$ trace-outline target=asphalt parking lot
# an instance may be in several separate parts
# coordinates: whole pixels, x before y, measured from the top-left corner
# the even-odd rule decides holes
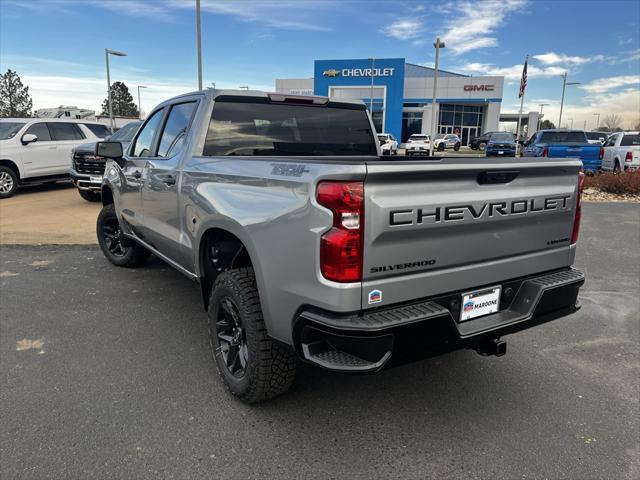
[[[503,358],[483,358],[470,351],[462,351],[369,376],[342,376],[303,365],[291,393],[265,404],[248,407],[231,398],[217,379],[207,340],[205,321],[197,286],[156,259],[138,271],[111,267],[95,246],[3,246],[0,252],[0,411],[3,427],[0,432],[1,479],[84,478],[467,478],[640,479],[639,397],[640,211],[637,204],[606,203],[585,205],[578,264],[589,276],[582,293],[583,309],[575,315],[507,338],[510,350]]]

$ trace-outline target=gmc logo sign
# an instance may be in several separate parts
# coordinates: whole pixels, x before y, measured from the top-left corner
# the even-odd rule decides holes
[[[464,85],[464,91],[494,91],[494,89],[495,85],[491,84],[487,84],[485,85]]]

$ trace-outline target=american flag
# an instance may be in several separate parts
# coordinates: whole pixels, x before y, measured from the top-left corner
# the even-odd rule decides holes
[[[522,76],[520,85],[519,94],[518,98],[522,98],[524,95],[527,84],[527,69],[528,59],[526,59],[524,64]]]

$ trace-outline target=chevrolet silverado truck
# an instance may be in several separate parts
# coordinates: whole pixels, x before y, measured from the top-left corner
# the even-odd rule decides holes
[[[604,153],[604,149],[601,144],[590,144],[584,131],[578,130],[550,129],[537,131],[525,144],[522,151],[522,156],[526,157],[530,157],[579,158],[583,164],[583,169],[585,172],[594,173],[600,170]]]
[[[335,372],[366,373],[465,347],[484,355],[502,355],[507,351],[503,336],[572,314],[579,308],[578,293],[585,276],[573,267],[581,213],[582,162],[568,158],[468,158],[383,156],[366,106],[362,102],[245,91],[208,90],[169,99],[152,111],[124,153],[119,142],[97,142],[95,154],[109,159],[101,187],[103,207],[97,219],[98,242],[107,260],[120,267],[138,267],[153,254],[200,285],[213,355],[222,382],[233,395],[246,402],[259,402],[283,393],[292,385],[299,359]]]

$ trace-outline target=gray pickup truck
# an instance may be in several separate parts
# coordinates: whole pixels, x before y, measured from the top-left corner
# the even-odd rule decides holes
[[[101,188],[103,207],[96,224],[100,249],[115,266],[139,267],[152,253],[201,285],[213,353],[220,376],[231,393],[246,402],[257,402],[281,394],[291,386],[299,359],[337,372],[366,373],[460,348],[473,349],[483,355],[504,355],[507,346],[501,337],[575,312],[584,275],[573,267],[580,219],[581,161],[567,158],[467,158],[382,156],[369,115],[361,102],[239,91],[206,90],[170,99],[152,111],[124,153],[119,142],[99,142],[95,154],[109,159]]]

